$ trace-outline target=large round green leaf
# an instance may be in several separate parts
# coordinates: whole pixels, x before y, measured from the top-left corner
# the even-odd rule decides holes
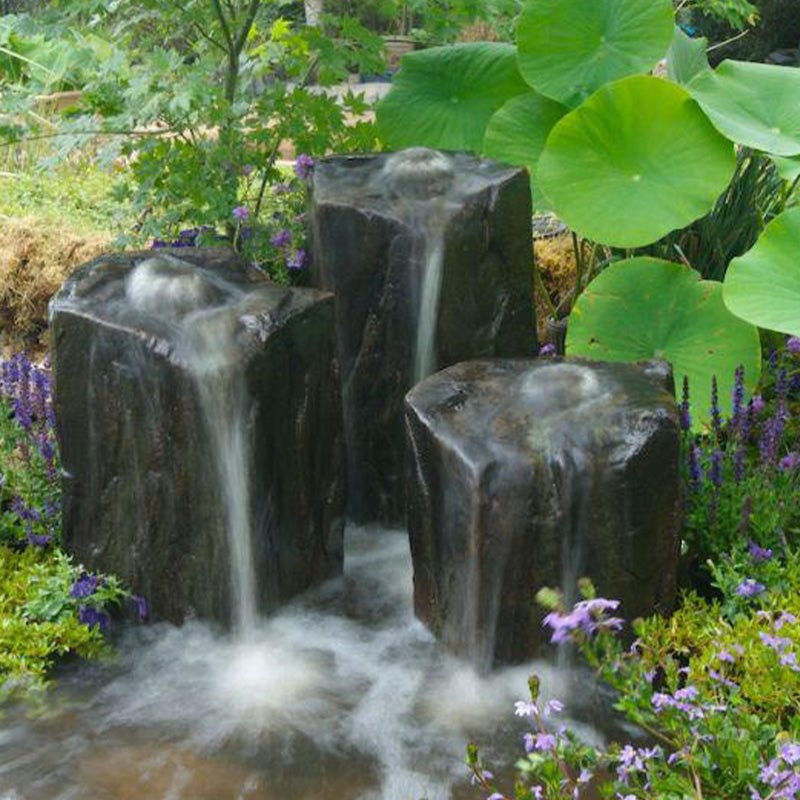
[[[650,76],[635,76],[604,86],[583,104],[560,120],[553,128],[538,163],[537,182],[557,215],[584,237],[612,246],[633,247],[650,244],[674,229],[681,228],[708,212],[733,175],[735,160],[733,146],[717,132],[685,90],[670,82]]]
[[[800,336],[800,208],[794,208],[783,213],[770,222],[752,249],[740,257],[732,260],[726,274],[724,284],[724,301],[730,311],[739,317],[758,326],[794,335]]]
[[[670,79],[678,83],[685,85],[701,72],[710,71],[710,67],[707,56],[707,40],[703,38],[690,38],[680,27],[675,26],[673,39],[667,57],[667,74]]]
[[[531,176],[531,184],[534,210],[542,210],[546,208],[547,204],[536,183],[534,177],[537,163],[551,129],[568,110],[566,107],[535,92],[529,92],[510,99],[492,116],[486,131],[483,148],[484,154],[505,163],[527,167]]]
[[[406,55],[389,93],[377,106],[376,111],[381,134],[390,147],[397,149],[412,146],[423,146],[452,150],[480,151],[489,119],[511,97],[529,91],[518,70],[515,47],[499,43],[468,43],[428,49]]]
[[[780,177],[784,180],[793,182],[800,178],[800,156],[788,157],[771,155],[771,158]]]
[[[674,31],[672,0],[528,0],[519,19],[517,34],[520,70],[531,86],[541,93],[567,105],[576,106],[602,85],[625,76],[649,71],[667,52]]]
[[[787,156],[800,154],[800,70],[771,65],[727,60],[713,71],[699,73],[687,87],[720,132],[737,143],[772,154]]]
[[[689,379],[693,424],[697,429],[708,420],[712,375],[717,377],[721,409],[729,411],[734,372],[738,365],[743,365],[748,388],[754,388],[760,373],[760,345],[757,328],[732,315],[723,304],[721,283],[702,280],[698,273],[684,265],[643,257],[615,263],[605,270],[588,286],[575,305],[569,319],[566,348],[568,354],[606,361],[635,361],[661,357],[672,363],[677,387],[681,387],[684,375]]]

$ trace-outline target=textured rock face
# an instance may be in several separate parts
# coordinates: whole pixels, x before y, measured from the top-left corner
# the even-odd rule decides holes
[[[334,158],[318,162],[314,173],[310,213],[313,242],[313,285],[334,292],[348,449],[349,513],[358,520],[400,521],[404,515],[404,459],[403,405],[405,393],[422,376],[462,360],[479,357],[529,355],[535,348],[532,290],[529,182],[525,172],[463,155],[446,155],[419,149],[391,155]]]
[[[658,610],[668,610],[674,600],[679,549],[679,428],[670,375],[662,366],[538,360],[480,360],[456,365],[422,382],[407,395],[406,420],[410,454],[408,501],[416,613],[452,651],[470,657],[482,669],[498,662],[520,661],[537,653],[548,638],[534,597],[541,587],[562,587],[569,596],[579,577],[590,576],[600,596],[621,599],[620,613],[629,619]]]
[[[64,477],[64,530],[67,549],[89,568],[117,572],[134,591],[146,596],[157,615],[179,623],[190,613],[228,623],[233,615],[230,547],[225,535],[229,526],[208,416],[204,413],[191,353],[201,352],[184,325],[199,308],[210,315],[197,334],[230,338],[223,356],[244,387],[243,417],[252,455],[247,461],[247,500],[258,609],[264,611],[341,569],[344,508],[343,434],[333,327],[333,298],[321,292],[248,282],[229,252],[182,250],[180,260],[157,261],[137,270],[153,253],[120,254],[98,259],[80,270],[64,286],[51,305],[58,431]],[[209,355],[208,370],[217,368]]]

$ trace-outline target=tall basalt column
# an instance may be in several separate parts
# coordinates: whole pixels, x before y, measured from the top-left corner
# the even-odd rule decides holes
[[[181,260],[152,252],[111,255],[87,264],[68,280],[51,304],[57,428],[62,459],[65,545],[87,568],[118,573],[133,590],[147,597],[156,615],[178,623],[191,614],[251,628],[256,613],[269,610],[308,587],[341,571],[343,553],[344,479],[343,429],[333,321],[333,299],[331,294],[249,281],[230,251],[181,250]],[[244,532],[232,547],[231,530],[238,527]]]
[[[577,579],[590,576],[600,596],[621,600],[620,613],[629,619],[671,607],[675,597],[679,539],[679,425],[669,372],[660,364],[641,365],[539,360],[480,360],[456,365],[423,381],[408,394],[406,416],[409,451],[408,513],[414,572],[415,613],[453,652],[470,658],[479,668],[526,659],[540,652],[548,638],[535,597],[542,587],[562,588],[568,601],[575,600]]]
[[[314,285],[334,292],[348,455],[349,514],[359,521],[399,522],[404,518],[404,460],[403,404],[405,393],[420,379],[442,367],[470,358],[527,356],[535,350],[535,328],[532,304],[532,256],[529,182],[526,172],[462,154],[449,154],[418,148],[393,154],[329,158],[316,163],[310,206]]]

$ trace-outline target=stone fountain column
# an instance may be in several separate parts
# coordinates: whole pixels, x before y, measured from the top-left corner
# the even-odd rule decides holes
[[[180,250],[181,260],[152,252],[109,255],[84,266],[66,282],[51,304],[57,426],[63,473],[65,546],[87,568],[117,573],[132,590],[146,597],[156,615],[178,623],[193,614],[248,628],[261,613],[341,570],[343,553],[344,495],[343,431],[333,324],[333,297],[322,292],[248,281],[232,253],[220,250]]]
[[[671,608],[675,596],[679,541],[679,427],[670,374],[663,364],[638,365],[546,360],[479,360],[455,365],[421,382],[407,396],[406,420],[410,459],[408,490],[409,528],[414,569],[415,614],[454,652],[468,657],[484,670],[496,663],[522,661],[540,652],[549,638],[541,623],[545,613],[534,598],[542,587],[561,588],[569,602],[575,599],[577,579],[590,576],[600,596],[621,600],[620,614],[628,619]]]
[[[532,254],[529,181],[526,172],[462,154],[449,154],[418,148],[394,154],[330,158],[318,162],[314,170],[309,214],[313,241],[313,284],[334,293],[348,454],[349,513],[358,521],[400,522],[404,516],[404,463],[403,398],[408,389],[426,375],[464,359],[495,356],[521,356],[535,353],[535,327],[532,303]]]

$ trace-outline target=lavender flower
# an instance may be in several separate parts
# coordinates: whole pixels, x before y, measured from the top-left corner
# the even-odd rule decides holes
[[[103,634],[107,631],[110,621],[108,615],[90,606],[80,605],[78,611],[78,618],[80,622],[90,628],[98,627]]]
[[[688,376],[684,375],[682,385],[682,401],[680,405],[680,424],[681,430],[686,431],[690,430],[691,426],[689,383]]]
[[[744,407],[744,366],[738,365],[735,370],[733,387],[731,393],[731,424],[734,428],[738,428]]]
[[[735,591],[735,595],[745,598],[750,598],[762,593],[765,591],[766,587],[762,584],[751,578],[748,578],[741,582]]]
[[[75,598],[85,598],[93,594],[97,589],[100,584],[100,579],[96,576],[83,573],[73,584],[70,591],[71,596]]]
[[[718,387],[716,375],[712,376],[711,399],[711,405],[710,409],[711,423],[712,428],[716,441],[719,442],[721,438],[721,430],[722,426],[721,415],[719,404]]]
[[[762,563],[771,559],[773,554],[772,550],[768,548],[763,548],[754,541],[750,540],[748,544],[748,550],[751,561],[755,564]]]
[[[297,271],[303,268],[305,264],[307,256],[306,251],[301,248],[292,256],[287,253],[286,262],[286,267],[291,271]]]
[[[723,452],[717,449],[712,452],[709,474],[709,478],[713,486],[718,489],[722,486],[723,480],[722,466],[723,458]]]
[[[314,167],[314,160],[309,156],[305,154],[302,154],[297,157],[294,167],[295,174],[301,179],[305,179],[309,177]]]
[[[234,218],[237,222],[243,222],[248,220],[250,216],[250,212],[248,208],[244,206],[239,206],[234,208],[232,214]]]
[[[786,350],[792,354],[796,354],[800,353],[800,338],[795,336],[791,336],[786,342]]]
[[[282,248],[290,244],[292,240],[292,236],[290,231],[286,229],[282,229],[272,237],[270,241],[273,247]]]
[[[764,409],[766,405],[763,397],[759,394],[752,396],[749,405],[755,415],[760,414]]]
[[[539,356],[552,356],[556,354],[556,348],[554,344],[548,342],[540,347],[539,352]]]

